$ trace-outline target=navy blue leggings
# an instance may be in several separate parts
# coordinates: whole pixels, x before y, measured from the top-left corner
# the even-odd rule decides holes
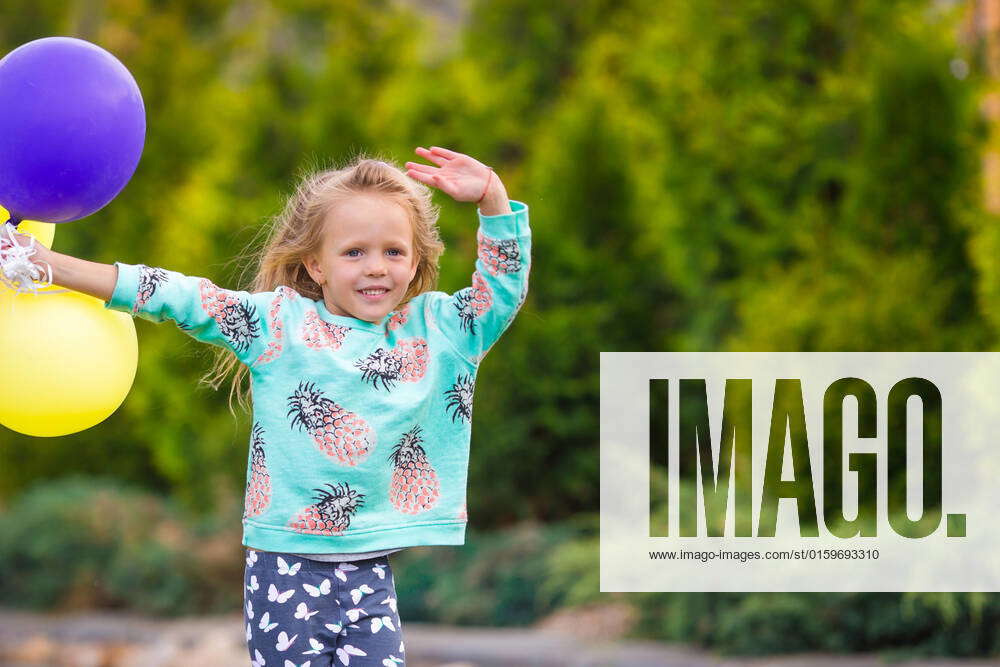
[[[405,664],[401,625],[397,610],[394,580],[387,556],[348,562],[322,562],[284,554],[247,549],[244,583],[244,614],[247,641],[252,667],[283,667],[392,667]]]

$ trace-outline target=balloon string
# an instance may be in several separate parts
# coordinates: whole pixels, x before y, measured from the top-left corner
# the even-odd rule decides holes
[[[35,245],[37,241],[32,234],[24,234],[29,240],[28,245],[22,246],[14,236],[15,226],[21,220],[11,217],[3,226],[0,235],[0,281],[17,294],[30,292],[36,295],[61,293],[69,290],[54,290],[40,291],[53,285],[51,265],[42,261],[34,262],[29,258],[37,253]]]

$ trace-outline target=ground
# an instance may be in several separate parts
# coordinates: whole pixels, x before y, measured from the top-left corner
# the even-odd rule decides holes
[[[757,659],[723,658],[681,645],[620,639],[631,618],[626,607],[614,605],[561,612],[528,629],[457,628],[404,622],[407,667],[564,667],[709,667],[838,667],[857,666],[880,667],[886,663],[875,656],[839,656],[807,655]],[[250,664],[244,644],[241,614],[176,620],[153,619],[115,613],[33,614],[0,610],[0,664],[9,667],[48,666],[67,667],[244,667]],[[994,661],[930,660],[903,664],[926,667],[975,667],[998,664]]]

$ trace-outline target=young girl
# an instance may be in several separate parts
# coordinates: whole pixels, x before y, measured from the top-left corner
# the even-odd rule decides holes
[[[503,185],[492,169],[466,155],[436,147],[415,152],[436,166],[407,162],[405,172],[382,161],[361,158],[344,168],[306,177],[276,221],[249,292],[223,290],[207,280],[142,265],[91,263],[36,246],[32,262],[51,266],[53,283],[103,299],[108,307],[159,322],[172,320],[189,335],[232,352],[231,363],[217,369],[223,374],[240,361],[250,373],[253,409],[244,516],[246,637],[253,665],[403,665],[404,650],[388,554],[413,545],[463,545],[466,522],[466,486],[475,377],[483,357],[513,320],[527,293],[531,238],[526,204],[508,199]],[[438,188],[456,200],[479,204],[478,258],[470,286],[451,295],[434,290],[441,251],[430,190],[424,184]],[[30,237],[14,234],[21,246],[32,243]]]

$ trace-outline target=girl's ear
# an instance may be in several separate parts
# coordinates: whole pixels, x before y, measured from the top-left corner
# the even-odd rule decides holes
[[[309,254],[304,257],[302,261],[309,275],[317,284],[321,286],[324,284],[325,280],[322,267],[317,257],[313,254]]]
[[[413,263],[412,264],[409,277],[407,284],[412,283],[420,263],[420,257],[415,254]]]

